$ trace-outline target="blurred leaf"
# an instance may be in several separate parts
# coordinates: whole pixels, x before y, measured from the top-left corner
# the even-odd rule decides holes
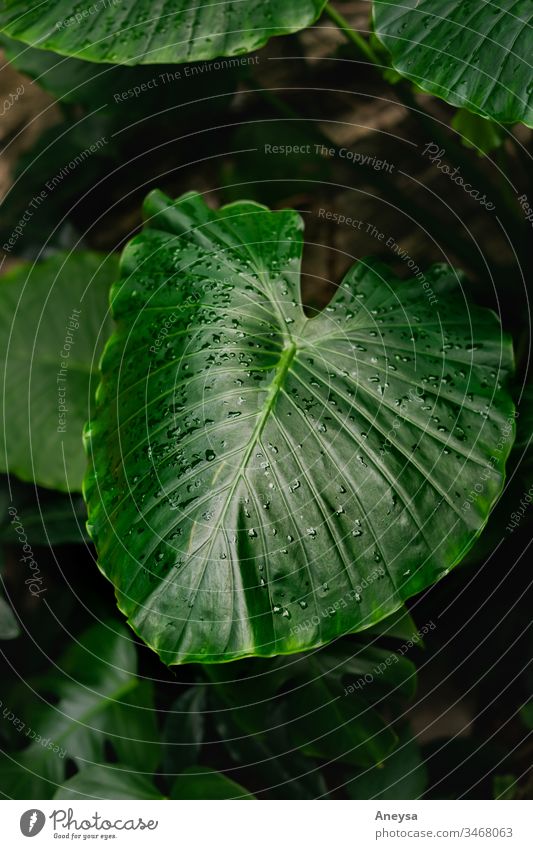
[[[42,256],[43,250],[69,248],[70,244],[64,244],[65,230],[62,221],[75,222],[76,218],[92,209],[93,192],[102,191],[116,165],[118,150],[116,142],[111,136],[112,128],[101,113],[67,120],[44,131],[32,147],[18,158],[12,184],[3,199],[0,209],[0,239],[4,251],[12,255],[28,257]],[[89,214],[90,220],[85,227],[93,223],[95,216]]]
[[[228,108],[243,70],[238,59],[233,65],[215,71],[208,63],[179,67],[175,64],[148,64],[133,67],[121,64],[95,63],[76,58],[61,56],[51,51],[34,48],[0,33],[0,44],[4,49],[7,58],[18,71],[31,77],[44,89],[64,104],[78,104],[107,117],[110,129],[137,132],[133,125],[142,118],[149,118],[151,130],[156,125],[169,120],[168,110],[175,110],[174,114],[184,121],[197,117],[208,107],[210,114]],[[210,85],[206,87],[206,74]]]
[[[20,628],[17,620],[10,606],[1,594],[0,597],[0,640],[10,640],[20,636]]]
[[[160,800],[165,798],[156,788],[150,779],[143,775],[130,771],[127,766],[120,764],[106,765],[91,765],[67,781],[59,787],[53,798],[59,800],[91,799],[112,800],[124,799],[137,800]]]
[[[0,540],[8,544],[20,544],[19,536],[14,529],[14,517],[8,513],[8,507],[15,507],[18,515],[22,520],[25,535],[29,544],[39,546],[85,543],[89,540],[85,525],[87,517],[85,505],[82,497],[74,494],[65,495],[19,481],[16,477],[12,477],[8,486],[6,477],[2,480],[0,475]]]
[[[517,783],[517,778],[513,775],[496,775],[493,779],[493,798],[497,800],[512,800],[516,797]]]
[[[235,764],[241,766],[241,774],[247,776],[246,784],[267,792],[268,798],[291,799],[317,799],[327,792],[324,778],[315,761],[302,755],[291,739],[290,729],[287,725],[286,696],[281,696],[266,702],[259,702],[259,710],[230,696],[232,687],[215,687],[210,693],[210,700],[214,714],[214,722],[219,736]],[[256,701],[261,696],[257,692]]]
[[[205,731],[205,720],[206,696],[205,687],[196,686],[190,688],[177,699],[167,713],[163,737],[164,754],[163,759],[163,767],[166,775],[178,772],[197,763],[204,739]]]
[[[497,148],[501,147],[507,136],[504,129],[492,121],[475,114],[465,109],[459,109],[452,120],[451,125],[461,136],[464,145],[477,151],[480,156],[487,155]]]
[[[394,695],[396,699],[411,699],[416,691],[416,667],[414,663],[396,652],[365,644],[345,643],[337,643],[324,652],[318,652],[313,655],[311,665],[335,681],[335,685],[340,688],[342,681],[348,692],[365,689],[365,698],[372,700],[381,698],[383,694]]]
[[[0,795],[8,799],[51,799],[57,787],[63,780],[65,773],[65,765],[62,760],[45,748],[36,746],[23,752],[8,753],[0,752]]]
[[[0,360],[4,376],[3,391],[7,412],[0,438],[0,468],[28,481],[33,481],[43,486],[64,491],[80,490],[86,463],[82,441],[83,426],[90,413],[99,357],[110,330],[108,311],[108,289],[118,273],[118,257],[82,252],[70,254],[58,254],[37,264],[23,263],[10,270],[0,281]]]
[[[392,727],[375,711],[363,697],[354,693],[343,694],[333,687],[330,679],[323,675],[291,692],[287,699],[290,719],[288,731],[290,739],[307,754],[322,759],[351,763],[357,766],[367,766],[381,763],[397,744],[398,738]]]
[[[219,772],[211,771],[204,767],[191,767],[174,781],[170,795],[172,799],[205,800],[240,799],[250,799],[254,798],[248,791],[235,782]]]
[[[24,738],[32,741],[27,749],[11,754],[14,764],[6,754],[0,762],[0,791],[14,798],[10,788],[11,775],[20,776],[20,787],[24,786],[25,769],[35,774],[20,798],[51,798],[55,789],[48,782],[63,783],[67,759],[74,761],[80,771],[104,759],[104,743],[109,742],[125,765],[144,771],[153,771],[161,758],[150,682],[136,678],[136,651],[131,639],[121,626],[111,623],[93,626],[68,648],[56,671],[52,671],[30,684],[41,695],[32,697],[22,718]],[[40,796],[31,795],[38,787]]]

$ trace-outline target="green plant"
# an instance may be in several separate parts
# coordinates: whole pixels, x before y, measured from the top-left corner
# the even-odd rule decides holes
[[[213,214],[198,195],[186,196],[175,203],[155,193],[144,204],[148,227],[124,252],[121,279],[112,290],[112,310],[118,326],[104,353],[97,411],[85,430],[91,466],[85,484],[90,532],[98,550],[100,567],[116,583],[119,605],[138,634],[169,663],[228,660],[244,656],[296,652],[367,627],[391,614],[409,597],[449,571],[470,548],[501,488],[504,462],[512,441],[513,406],[500,387],[513,360],[509,343],[491,312],[464,309],[453,270],[439,266],[409,283],[397,281],[386,268],[363,261],[349,271],[325,311],[308,319],[301,306],[299,271],[302,249],[302,221],[294,212],[271,212],[255,204],[232,204]]]
[[[521,283],[530,273],[528,228],[533,215],[525,186],[533,105],[530,66],[532,12],[529,1],[406,0],[402,5],[374,0],[364,31],[345,19],[343,5],[314,0],[205,4],[179,2],[170,11],[141,0],[83,8],[55,0],[33,6],[17,0],[0,5],[0,42],[10,63],[55,99],[56,121],[21,152],[0,215],[4,260],[14,262],[0,282],[0,358],[3,374],[3,425],[0,435],[2,582],[0,629],[8,686],[2,696],[0,793],[20,799],[375,798],[468,797],[484,779],[489,798],[525,798],[532,789],[512,735],[509,754],[479,720],[499,686],[509,699],[514,737],[531,727],[531,682],[518,667],[530,646],[495,661],[489,638],[501,613],[500,645],[517,646],[531,614],[522,600],[527,575],[517,569],[530,532],[532,389],[528,366],[530,328]],[[479,714],[473,738],[421,743],[409,725],[425,640],[455,662],[469,681],[477,672],[474,643],[489,642],[486,669],[476,682]],[[392,101],[406,119],[385,149],[357,152],[343,134],[350,122],[332,108],[337,94],[356,111],[351,124],[362,134],[371,108]],[[294,77],[274,74],[254,51],[279,35],[268,57],[293,62]],[[326,22],[338,48],[304,62],[309,39],[322,44]],[[361,231],[374,241],[376,258],[360,259]],[[373,193],[384,200],[370,221],[364,207]],[[413,237],[397,236],[406,219],[421,223]],[[341,62],[347,76],[341,82],[323,69]],[[454,602],[460,608],[448,635],[445,614]],[[454,772],[464,759],[469,766],[455,785]],[[423,163],[410,175],[409,155]],[[499,683],[508,661],[508,685]]]

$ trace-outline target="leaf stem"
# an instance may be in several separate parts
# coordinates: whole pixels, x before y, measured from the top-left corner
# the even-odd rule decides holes
[[[352,42],[365,57],[373,64],[381,67],[380,59],[366,39],[357,31],[350,26],[344,17],[328,2],[324,10],[328,16],[344,34],[348,40]]]

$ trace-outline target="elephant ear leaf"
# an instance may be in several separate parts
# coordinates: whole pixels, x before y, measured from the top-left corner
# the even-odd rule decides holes
[[[493,312],[466,304],[456,271],[441,265],[404,283],[379,264],[362,260],[349,271],[326,310],[309,319],[302,308],[299,283],[303,222],[295,211],[272,211],[249,201],[232,204],[214,213],[197,194],[186,195],[174,202],[155,191],[146,201],[147,228],[124,249],[120,281],[112,288],[112,309],[117,325],[103,355],[96,408],[84,434],[90,463],[85,485],[90,533],[97,547],[100,568],[115,585],[119,605],[134,630],[169,664],[193,661],[213,662],[302,651],[366,628],[391,615],[409,598],[446,574],[472,546],[503,486],[504,465],[514,434],[513,405],[501,383],[512,364],[512,349]]]
[[[502,123],[522,123],[533,127],[533,87],[531,83],[531,29],[533,18],[533,7],[530,0],[501,0],[497,3],[477,0],[404,0],[399,4],[384,0],[374,0],[374,23],[376,34],[390,52],[395,69],[425,91],[440,97],[452,105],[464,107],[475,113]]]
[[[97,4],[80,9],[73,7],[71,0],[45,0],[32,8],[22,0],[13,0],[0,6],[0,31],[27,44],[89,61],[132,65],[158,63],[185,63],[251,52],[264,45],[271,37],[295,32],[312,24],[320,14],[327,0],[247,0],[243,2],[205,2],[201,0],[177,0],[171,4],[144,0],[121,0],[119,11],[116,2]]]

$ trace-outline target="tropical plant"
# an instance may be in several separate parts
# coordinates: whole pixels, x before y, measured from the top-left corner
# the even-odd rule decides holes
[[[530,1],[374,0],[351,27],[339,5],[316,0],[205,4],[179,1],[169,13],[143,0],[80,8],[59,0],[0,2],[0,43],[10,63],[55,101],[55,122],[21,152],[0,215],[4,259],[12,263],[0,282],[0,356],[3,372],[3,426],[0,435],[3,561],[0,629],[8,686],[2,700],[0,791],[10,798],[104,799],[401,798],[468,796],[486,774],[485,795],[520,799],[531,790],[520,757],[491,746],[492,728],[481,743],[451,739],[422,747],[409,722],[425,645],[439,653],[452,637],[434,622],[465,597],[455,638],[468,628],[485,568],[491,593],[500,587],[501,574],[485,564],[519,561],[530,532],[531,404],[526,277],[530,268],[528,227],[533,217],[524,182],[533,116]],[[348,122],[327,112],[337,95],[354,110],[359,133],[368,108],[390,101],[409,115],[408,132],[390,138],[433,172],[413,177],[378,153],[356,152],[339,129]],[[517,569],[504,588],[509,604],[501,626],[509,647],[530,615],[521,602],[526,574]],[[519,734],[531,725],[531,683],[512,662],[512,707]],[[333,231],[318,239],[316,223],[353,234],[333,256],[334,273],[321,273]],[[267,49],[269,58],[293,62],[295,78],[271,79],[260,63]],[[341,85],[322,68],[354,63],[356,78]],[[407,218],[423,224],[408,246],[394,234]],[[373,192],[385,199],[372,222],[359,209]],[[458,791],[447,778],[464,757],[471,766]],[[375,241],[377,258],[359,252],[360,231]],[[300,60],[310,44],[321,44],[312,64]],[[343,36],[333,55],[324,55],[333,36]],[[334,206],[340,190],[348,190],[348,206]],[[74,636],[65,648],[62,627]]]

